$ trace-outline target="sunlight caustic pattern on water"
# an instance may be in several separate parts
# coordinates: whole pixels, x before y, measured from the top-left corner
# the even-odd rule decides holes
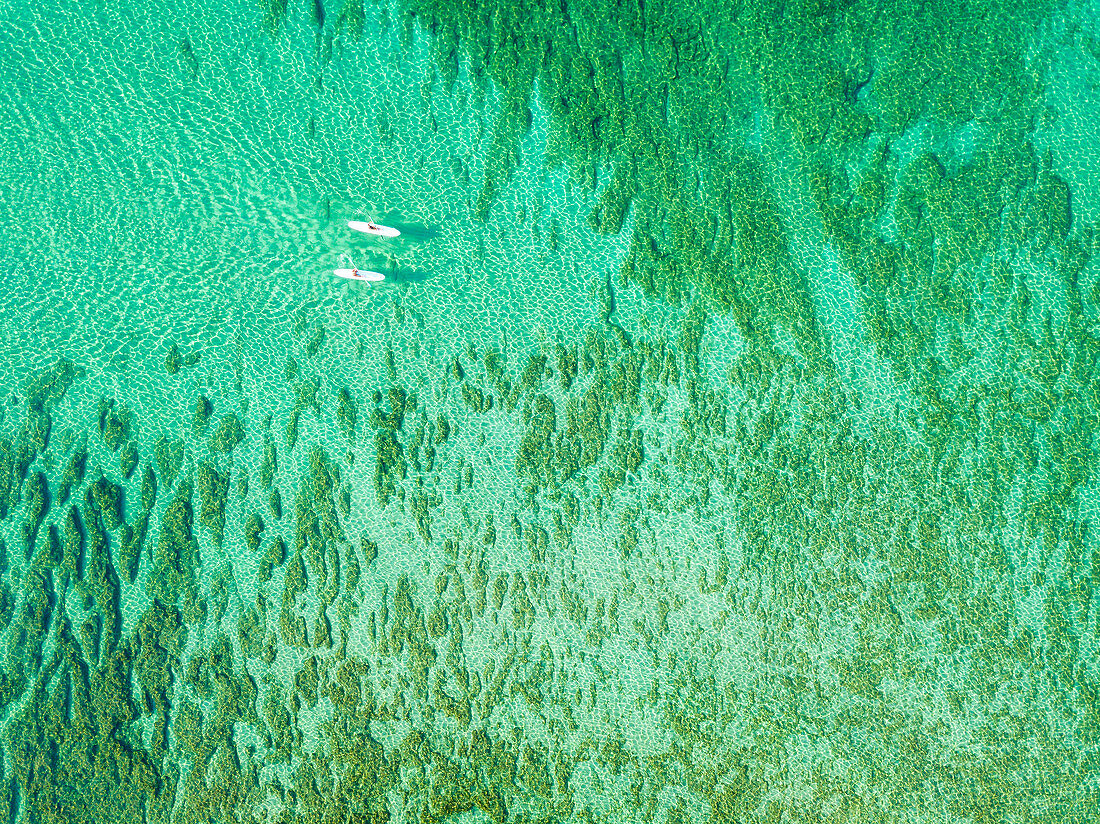
[[[90,4],[50,0],[0,8],[0,540],[0,810],[13,822],[781,822],[1087,822],[1100,805],[1100,714],[1097,430],[1100,419],[1100,271],[1096,259],[1099,10],[1093,3],[871,4],[289,0]],[[373,218],[408,230],[391,241],[350,231],[346,222]],[[332,276],[350,260],[388,278],[361,284]]]

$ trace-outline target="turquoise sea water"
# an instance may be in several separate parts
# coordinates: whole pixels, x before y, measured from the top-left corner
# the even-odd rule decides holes
[[[954,5],[550,3],[172,0],[159,3],[27,2],[0,8],[0,810],[10,821],[503,822],[1087,822],[1100,810],[1100,566],[1097,431],[1100,424],[1100,139],[1100,10],[1094,3]],[[332,276],[345,258],[388,274],[384,283],[351,283]],[[380,242],[347,229],[348,219],[399,225],[404,236]]]

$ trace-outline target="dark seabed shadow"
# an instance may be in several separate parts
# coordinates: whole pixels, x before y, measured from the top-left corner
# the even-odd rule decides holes
[[[390,212],[380,221],[385,225],[393,227],[401,232],[400,236],[394,239],[395,243],[404,240],[419,242],[425,242],[433,240],[441,236],[442,232],[441,228],[414,221],[407,220],[400,214],[396,212]]]

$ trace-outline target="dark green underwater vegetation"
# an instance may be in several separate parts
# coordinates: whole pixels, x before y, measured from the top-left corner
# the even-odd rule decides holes
[[[1096,498],[1100,386],[1100,285],[1096,230],[1072,210],[1075,195],[1033,135],[1044,114],[1042,79],[1024,58],[1054,3],[500,2],[414,0],[388,10],[388,24],[428,38],[442,95],[467,82],[501,96],[473,206],[485,222],[507,186],[536,105],[551,115],[547,166],[565,164],[578,188],[595,194],[591,230],[632,236],[621,271],[593,283],[601,318],[576,337],[519,354],[473,339],[443,354],[433,375],[414,374],[389,350],[385,379],[362,395],[317,365],[335,336],[303,323],[282,375],[283,412],[228,402],[195,382],[207,359],[165,344],[163,387],[188,410],[170,431],[147,434],[123,398],[103,397],[84,431],[59,424],[85,370],[64,358],[33,375],[0,415],[0,710],[4,763],[0,810],[27,822],[610,822],[1092,822],[1100,805],[1100,545],[1087,505]],[[353,49],[379,7],[357,0],[263,0],[248,24],[276,38],[301,19]],[[814,267],[828,258],[850,275],[855,297],[842,305],[892,390],[879,400],[837,356]],[[620,316],[615,294],[633,286],[684,318],[673,336]],[[974,125],[982,139],[962,155],[947,140],[908,154],[896,148],[921,126],[950,135]],[[481,493],[495,469],[492,432],[509,433],[504,452],[516,494]],[[708,372],[707,333],[731,319],[726,374]],[[596,557],[609,566],[600,581],[578,559]],[[387,528],[351,529],[363,511]]]

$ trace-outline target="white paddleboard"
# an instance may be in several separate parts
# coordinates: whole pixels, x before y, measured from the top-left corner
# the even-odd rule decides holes
[[[351,280],[377,282],[385,280],[385,275],[378,272],[367,270],[342,268],[334,270],[334,274],[339,277]]]
[[[395,238],[401,234],[398,229],[377,224],[371,221],[348,221],[348,227],[357,231],[384,238]]]

